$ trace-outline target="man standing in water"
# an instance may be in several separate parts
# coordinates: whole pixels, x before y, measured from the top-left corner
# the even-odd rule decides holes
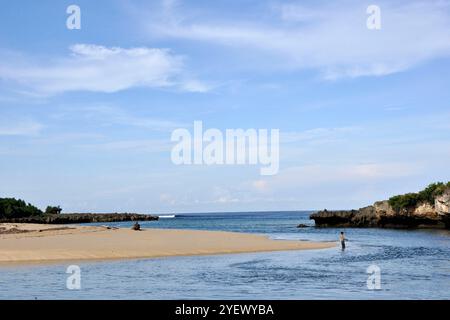
[[[342,250],[345,250],[345,243],[346,239],[344,233],[345,232],[341,232],[339,237],[341,244]]]

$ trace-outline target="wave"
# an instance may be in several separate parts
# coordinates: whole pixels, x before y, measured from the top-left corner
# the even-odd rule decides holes
[[[165,219],[174,218],[177,216],[175,215],[159,215],[158,217],[161,219]]]

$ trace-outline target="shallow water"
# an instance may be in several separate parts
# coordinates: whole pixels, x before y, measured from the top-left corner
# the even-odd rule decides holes
[[[81,267],[81,290],[68,290],[66,286],[66,269],[69,263],[52,265],[14,266],[0,266],[0,299],[450,299],[450,231],[434,230],[343,229],[349,240],[345,252],[338,247],[330,249],[191,257],[179,257],[120,261],[71,263]],[[335,241],[341,229],[327,228],[295,228],[298,223],[313,225],[306,212],[273,212],[267,213],[210,214],[179,216],[154,222],[143,222],[141,227],[170,228],[181,228],[260,233],[275,239],[326,241]],[[381,273],[381,290],[369,290],[367,286],[367,268],[372,265],[379,266]],[[129,228],[132,222],[109,224]]]

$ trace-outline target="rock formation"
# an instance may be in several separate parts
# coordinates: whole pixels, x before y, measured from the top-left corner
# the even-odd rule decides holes
[[[434,196],[434,201],[419,201],[415,204],[410,206],[406,206],[396,210],[393,208],[388,200],[376,202],[372,205],[357,210],[331,211],[325,210],[312,214],[309,218],[314,220],[317,227],[372,227],[395,228],[450,228],[450,188],[447,187],[444,191],[439,194]]]

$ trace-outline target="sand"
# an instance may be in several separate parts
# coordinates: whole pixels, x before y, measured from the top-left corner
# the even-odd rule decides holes
[[[262,235],[214,231],[174,230],[162,229],[144,229],[140,231],[135,231],[128,229],[110,229],[100,226],[65,226],[26,224],[9,224],[2,223],[0,227],[0,264],[69,261],[145,258],[177,256],[205,255],[293,250],[320,249],[335,247],[336,243],[324,242],[290,241],[272,240]]]

